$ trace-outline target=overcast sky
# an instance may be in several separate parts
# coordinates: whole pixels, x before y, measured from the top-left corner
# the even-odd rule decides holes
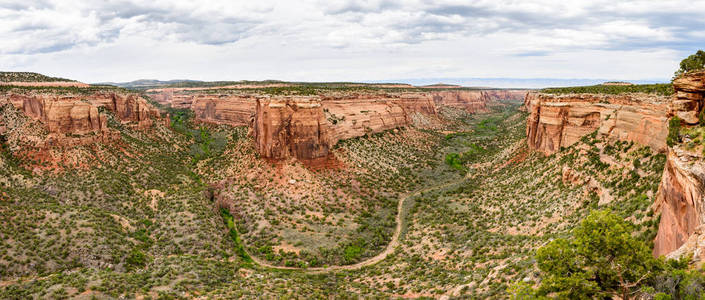
[[[140,78],[167,79],[183,78],[205,80],[274,79],[308,81],[361,81],[430,78],[578,78],[668,80],[682,58],[705,46],[705,1],[544,0],[520,1],[416,0],[404,1],[266,0],[244,1],[150,1],[0,0],[0,70],[33,71],[90,82],[135,80]]]

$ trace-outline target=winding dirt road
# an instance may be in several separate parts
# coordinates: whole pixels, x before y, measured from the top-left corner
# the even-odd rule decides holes
[[[255,263],[263,267],[280,270],[293,270],[311,273],[325,273],[346,270],[354,270],[373,265],[383,260],[397,248],[403,227],[406,221],[403,211],[404,206],[407,200],[426,192],[450,186],[466,180],[465,178],[420,190],[402,198],[398,203],[396,219],[396,228],[393,236],[391,240],[384,250],[375,256],[354,264],[348,265],[339,265],[324,267],[313,267],[309,268],[289,267],[273,265],[254,256],[245,250]]]

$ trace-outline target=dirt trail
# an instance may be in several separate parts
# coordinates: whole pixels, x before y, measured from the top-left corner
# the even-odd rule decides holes
[[[324,267],[298,268],[300,267],[288,267],[273,265],[256,257],[249,253],[247,253],[256,264],[268,268],[282,270],[294,270],[312,273],[323,273],[346,270],[354,270],[373,265],[383,260],[397,248],[403,227],[406,221],[403,215],[403,209],[407,200],[426,192],[447,187],[466,180],[465,178],[420,190],[402,198],[398,203],[396,219],[395,217],[396,225],[394,234],[390,242],[383,251],[375,256],[363,261],[349,265],[340,265]]]

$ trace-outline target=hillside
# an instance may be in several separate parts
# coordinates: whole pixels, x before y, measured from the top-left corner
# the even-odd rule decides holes
[[[633,238],[658,253],[678,257],[699,251],[700,228],[687,221],[699,214],[699,203],[680,212],[681,202],[696,202],[703,140],[700,119],[692,116],[702,105],[702,74],[696,73],[675,81],[676,96],[642,93],[595,94],[456,89],[352,88],[348,86],[178,90],[158,89],[142,93],[114,87],[7,87],[0,90],[1,190],[0,298],[236,298],[277,297],[338,298],[452,297],[504,299],[517,282],[536,287],[546,281],[535,254],[551,241],[567,237],[594,210],[606,210],[634,224]],[[657,292],[672,277],[658,275],[643,283]]]
[[[48,76],[37,73],[31,72],[0,72],[0,82],[60,82],[58,81],[65,82],[75,81],[69,79],[53,77]]]

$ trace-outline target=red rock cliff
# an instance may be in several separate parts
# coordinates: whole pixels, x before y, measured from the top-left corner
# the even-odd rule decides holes
[[[172,89],[164,89],[158,90],[156,94],[150,95],[154,100],[162,104],[169,105],[176,108],[185,108],[193,110],[197,121],[216,124],[227,124],[233,126],[246,126],[250,124],[251,119],[255,112],[257,95],[236,95],[217,93],[212,93],[184,91],[175,91]]]
[[[527,142],[530,148],[549,154],[559,151],[561,147],[567,147],[578,141],[581,137],[597,130],[600,135],[615,139],[633,141],[640,144],[649,146],[653,149],[659,151],[666,151],[666,145],[665,140],[668,132],[667,125],[667,104],[669,99],[665,97],[642,95],[595,95],[591,94],[553,95],[538,93],[529,93],[525,100],[525,106],[530,114],[527,120]]]
[[[278,99],[256,99],[256,114],[253,125],[253,132],[257,149],[261,156],[278,159],[293,156],[298,158],[309,159],[326,156],[331,145],[328,125],[319,99],[299,97],[289,97]]]
[[[258,151],[264,157],[277,159],[291,157],[308,159],[326,156],[330,148],[339,140],[410,125],[415,120],[421,120],[426,117],[435,118],[439,107],[452,107],[473,113],[487,111],[487,104],[494,101],[523,99],[525,91],[513,90],[493,90],[489,91],[460,89],[419,92],[386,93],[382,92],[333,93],[324,95],[292,97],[251,94],[241,91],[230,93],[207,89],[191,90],[161,89],[151,91],[151,97],[161,103],[180,108],[189,108],[194,111],[196,120],[202,122],[240,126],[252,124],[253,132]]]
[[[91,143],[115,136],[114,132],[110,132],[107,127],[106,115],[99,113],[100,106],[113,112],[117,120],[136,128],[143,129],[150,127],[156,119],[160,117],[159,111],[137,95],[131,94],[121,94],[110,92],[98,92],[90,95],[72,96],[61,96],[54,94],[22,94],[10,93],[0,95],[1,98],[10,103],[29,117],[42,123],[50,134],[45,146],[58,145],[70,145]],[[91,136],[81,136],[91,133]],[[78,135],[83,137],[73,137]]]
[[[668,255],[672,257],[678,257],[685,254],[693,254],[695,260],[702,261],[705,254],[705,163],[702,149],[687,149],[681,145],[675,145],[668,150],[667,162],[654,206],[654,210],[661,213],[661,217],[658,232],[654,242],[654,255]],[[703,110],[703,99],[705,95],[705,72],[698,72],[681,76],[674,81],[675,96],[670,108],[670,114],[681,117],[686,125],[693,125],[698,123],[698,116]]]

